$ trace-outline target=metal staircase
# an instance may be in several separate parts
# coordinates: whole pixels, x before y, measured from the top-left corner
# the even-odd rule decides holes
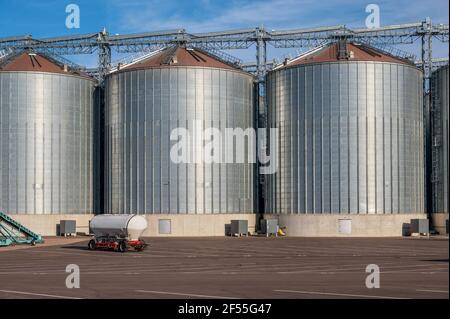
[[[432,152],[432,170],[431,179],[432,185],[433,207],[433,211],[437,212],[441,204],[441,199],[439,196],[439,190],[441,182],[442,169],[441,165],[442,143],[442,127],[441,106],[441,102],[439,98],[439,92],[440,88],[437,86],[436,79],[433,78],[431,81],[431,85],[434,90],[432,97],[431,109],[432,125],[431,129],[432,139]]]
[[[7,246],[15,244],[31,244],[40,243],[44,242],[44,241],[41,235],[35,233],[29,229],[19,223],[4,213],[0,212],[0,246]]]

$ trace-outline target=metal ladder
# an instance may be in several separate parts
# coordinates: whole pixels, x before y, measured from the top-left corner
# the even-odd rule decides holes
[[[35,233],[21,224],[16,221],[4,213],[0,212],[0,246],[8,246],[14,244],[27,244],[42,243],[43,239],[41,235]]]
[[[431,84],[433,90],[431,107],[432,125],[431,131],[432,137],[432,155],[432,169],[431,180],[432,184],[433,210],[436,211],[438,210],[440,203],[439,192],[439,188],[441,181],[441,159],[440,159],[442,152],[441,148],[442,146],[442,129],[441,106],[441,102],[439,98],[439,92],[440,88],[437,85],[436,81],[433,77]]]

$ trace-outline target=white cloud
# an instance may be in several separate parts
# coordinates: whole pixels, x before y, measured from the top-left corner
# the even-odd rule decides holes
[[[131,31],[154,30],[160,30],[178,28],[185,28],[192,32],[202,32],[244,27],[253,27],[263,25],[280,26],[299,25],[302,18],[308,18],[308,12],[317,7],[317,1],[309,0],[299,2],[298,0],[271,0],[269,1],[246,2],[240,1],[235,1],[231,2],[231,6],[227,8],[221,8],[213,12],[205,9],[204,16],[197,18],[193,18],[189,12],[165,12],[154,3],[150,3],[130,11],[125,10],[122,21],[124,28]]]
[[[316,0],[272,0],[258,1],[230,0],[222,5],[218,1],[209,0],[191,1],[190,6],[185,8],[175,2],[147,1],[130,0],[126,2],[112,1],[113,5],[122,17],[121,24],[127,32],[184,28],[192,32],[202,32],[264,25],[273,28],[289,28],[341,24],[363,26],[366,16],[365,7],[371,1],[361,0],[331,0],[320,2]],[[438,21],[448,21],[448,2],[444,0],[436,0],[432,5],[422,0],[412,0],[389,1],[372,1],[380,6],[381,11],[382,25],[422,20],[427,16],[431,16]]]
[[[339,25],[344,24],[351,27],[363,27],[367,14],[364,9],[368,3],[375,3],[379,5],[381,10],[381,25],[415,22],[423,20],[426,16],[431,16],[434,22],[448,23],[448,2],[444,0],[434,0],[432,4],[421,0],[378,1],[356,0],[323,0],[319,2],[315,0],[268,0],[260,1],[238,0],[229,0],[222,3],[218,1],[208,0],[191,1],[187,7],[173,1],[165,2],[154,0],[147,1],[131,0],[125,2],[113,0],[112,4],[119,16],[119,23],[122,33],[175,29],[185,28],[188,32],[204,32],[235,29],[240,28],[253,28],[262,25],[268,29],[277,29],[300,28],[316,26]],[[254,52],[243,53],[245,60],[254,59]],[[269,56],[279,56],[270,50]],[[441,48],[440,55],[445,54]],[[230,52],[234,54],[238,52]]]

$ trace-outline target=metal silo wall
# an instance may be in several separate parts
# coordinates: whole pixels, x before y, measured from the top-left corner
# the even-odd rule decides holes
[[[377,214],[424,213],[423,164],[423,142],[422,75],[418,69],[400,64],[368,62],[314,64],[281,69],[269,73],[267,80],[268,122],[271,127],[279,127],[278,156],[279,169],[276,174],[266,176],[266,213],[285,214],[328,214]]]
[[[30,214],[93,213],[93,161],[92,157],[93,101],[94,82],[80,77],[38,72],[0,72],[0,127],[1,131],[0,150],[0,211],[12,214]]]
[[[178,127],[187,128],[193,135],[193,120],[201,120],[204,128],[215,127],[224,132],[226,128],[254,128],[255,119],[253,99],[253,78],[241,72],[211,68],[173,67],[121,72],[109,76],[106,87],[105,136],[105,210],[109,213],[181,213],[203,214],[214,213],[253,213],[255,202],[255,164],[248,163],[240,164],[199,164],[173,163],[170,159],[170,150],[175,141],[170,141],[171,130]],[[246,153],[249,145],[245,144]]]
[[[448,213],[448,199],[449,195],[448,191],[449,183],[448,179],[449,159],[449,123],[448,119],[449,105],[449,67],[447,66],[433,72],[431,81],[432,85],[431,91],[432,93],[432,105],[433,109],[432,113],[432,161],[433,205],[433,212],[438,213]]]

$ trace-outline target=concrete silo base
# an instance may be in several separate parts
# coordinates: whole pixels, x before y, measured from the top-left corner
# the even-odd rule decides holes
[[[329,214],[319,215],[284,215],[264,214],[265,219],[278,219],[280,226],[287,226],[287,236],[314,237],[379,237],[402,236],[405,223],[409,224],[411,219],[421,219],[426,218],[425,214],[364,215],[333,215]],[[225,225],[236,219],[247,220],[249,232],[254,233],[257,215],[252,214],[149,214],[146,217],[148,224],[148,228],[142,236],[178,236],[182,237],[225,236]],[[77,232],[88,234],[89,222],[94,215],[88,214],[40,214],[34,215],[14,214],[10,216],[31,230],[44,236],[57,236],[57,226],[61,220],[75,220],[77,225]],[[448,214],[432,214],[432,222],[436,230],[441,234],[445,234],[445,220],[448,219]],[[339,233],[339,220],[351,220],[351,234]],[[159,220],[170,220],[170,234],[160,234]]]
[[[449,218],[449,214],[447,213],[435,213],[431,214],[431,223],[434,229],[441,235],[445,235],[446,233],[446,220],[450,219]]]
[[[148,227],[142,236],[184,236],[188,237],[201,236],[225,236],[225,225],[230,224],[231,220],[248,220],[248,229],[252,234],[255,230],[256,220],[256,214],[173,214],[147,214],[146,216],[148,224]],[[160,220],[170,220],[170,234],[161,234],[159,228]]]
[[[411,219],[421,219],[426,218],[426,214],[421,213],[414,214],[370,215],[356,215],[346,214],[347,215],[316,214],[281,215],[267,214],[263,215],[265,219],[278,219],[280,227],[287,226],[287,236],[312,237],[387,237],[402,236],[405,224],[409,224]],[[340,220],[351,220],[351,229],[350,233],[344,233],[340,232]]]
[[[37,214],[33,215],[21,214],[10,214],[10,217],[20,223],[34,232],[39,234],[43,236],[57,236],[57,228],[61,220],[76,220],[76,232],[88,234],[89,232],[89,221],[95,215],[89,214]]]
[[[256,214],[181,214],[177,215],[171,214],[147,214],[146,217],[148,224],[148,229],[144,232],[143,236],[189,236],[193,237],[210,236],[225,236],[225,225],[236,219],[248,221],[248,228],[251,233],[255,232],[256,218]],[[88,234],[89,230],[89,221],[95,216],[91,214],[38,214],[34,215],[18,214],[11,214],[10,216],[17,221],[33,231],[43,236],[57,236],[57,227],[61,220],[76,220],[76,228],[77,232]],[[161,235],[159,227],[159,220],[170,220],[170,233]]]

